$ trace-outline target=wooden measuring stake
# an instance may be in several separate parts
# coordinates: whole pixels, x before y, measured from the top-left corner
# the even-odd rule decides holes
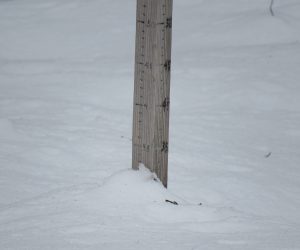
[[[166,188],[167,187],[168,167],[169,129],[170,82],[171,58],[172,15],[172,8],[173,0],[137,0],[136,42],[135,61],[134,101],[133,118],[133,153],[132,165],[133,169],[138,169],[139,165],[143,164],[158,176]]]

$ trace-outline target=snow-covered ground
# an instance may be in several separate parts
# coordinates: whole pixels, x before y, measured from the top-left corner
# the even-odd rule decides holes
[[[275,18],[268,11],[269,0],[174,0],[169,173],[169,187],[166,191],[145,168],[137,172],[131,170],[131,140],[135,19],[135,0],[0,0],[0,249],[28,250],[41,249],[168,249],[172,250],[277,249],[293,250],[300,249],[300,19],[300,0],[275,0]],[[165,202],[166,199],[179,202],[178,206]]]

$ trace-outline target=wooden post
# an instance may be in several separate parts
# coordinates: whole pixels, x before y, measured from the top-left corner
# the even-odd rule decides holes
[[[139,164],[143,164],[158,176],[158,177],[167,188],[168,168],[169,127],[170,82],[171,58],[172,13],[172,8],[173,0],[137,0],[136,44],[135,59],[134,105],[133,118],[133,138],[132,165],[133,169],[138,169]]]

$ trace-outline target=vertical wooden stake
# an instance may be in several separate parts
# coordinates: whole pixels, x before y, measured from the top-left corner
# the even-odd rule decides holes
[[[168,167],[169,129],[170,82],[171,58],[172,13],[172,8],[173,0],[137,0],[136,44],[135,59],[134,103],[133,120],[133,136],[132,165],[133,169],[138,169],[139,164],[143,164],[158,176],[166,188],[167,187]]]

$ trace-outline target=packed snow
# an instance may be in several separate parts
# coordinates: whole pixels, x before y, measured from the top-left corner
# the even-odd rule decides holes
[[[170,135],[169,176],[168,190],[164,188],[154,175],[141,165],[139,172],[131,170],[131,147],[136,0],[0,0],[0,250],[62,249],[119,249],[222,250],[226,249],[257,250],[300,250],[300,0],[274,0],[274,17],[269,13],[269,0],[174,0]]]

